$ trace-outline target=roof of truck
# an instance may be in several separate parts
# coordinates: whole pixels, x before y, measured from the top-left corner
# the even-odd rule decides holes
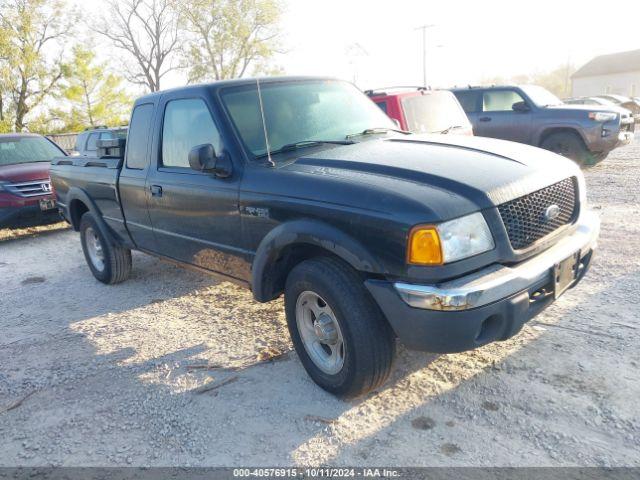
[[[218,89],[223,87],[249,85],[255,83],[259,80],[261,84],[284,82],[305,81],[343,81],[343,80],[331,77],[315,76],[276,76],[274,77],[257,77],[223,80],[184,86],[163,90],[145,95],[137,99],[136,103],[142,100],[148,100],[162,95],[168,93],[179,91],[185,91],[201,89],[202,87],[206,87]]]

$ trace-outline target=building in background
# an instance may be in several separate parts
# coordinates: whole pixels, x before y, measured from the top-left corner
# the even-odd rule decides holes
[[[590,96],[604,94],[616,94],[634,97],[640,96],[640,49],[636,50],[598,56],[594,58],[576,71],[571,77],[572,81],[572,96]]]

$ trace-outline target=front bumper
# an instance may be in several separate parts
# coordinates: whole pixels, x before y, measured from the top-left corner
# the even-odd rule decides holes
[[[575,286],[588,270],[596,245],[600,223],[598,218],[593,212],[584,212],[580,217],[576,230],[539,255],[515,265],[492,265],[469,275],[437,285],[417,285],[376,280],[369,280],[365,283],[401,341],[410,348],[442,353],[464,351],[498,340],[504,340],[516,334],[524,324],[554,301],[553,266],[580,251],[579,267],[571,287]]]
[[[61,220],[60,215],[57,208],[42,211],[38,203],[32,204],[8,207],[0,207],[0,228],[29,224],[47,223]]]

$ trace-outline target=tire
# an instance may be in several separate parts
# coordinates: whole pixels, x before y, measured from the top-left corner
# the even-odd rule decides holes
[[[589,165],[595,165],[605,160],[610,152],[606,151],[608,152],[602,152],[595,154],[592,155],[593,159],[593,163]]]
[[[285,287],[285,309],[289,331],[296,351],[307,373],[323,389],[341,398],[351,398],[364,394],[381,386],[387,379],[391,371],[395,354],[395,336],[388,323],[364,286],[361,278],[352,268],[339,260],[327,257],[319,257],[299,263],[288,275]],[[309,338],[313,338],[313,334],[326,333],[321,327],[319,333],[316,324],[326,324],[329,318],[338,324],[331,323],[327,337],[332,339],[333,329],[337,331],[338,342],[343,346],[337,349],[341,354],[342,362],[321,362],[322,350],[330,357],[337,345],[310,345]],[[319,315],[308,312],[314,309],[321,311]],[[304,328],[312,322],[313,328]],[[318,298],[316,305],[312,302]]]
[[[581,138],[576,133],[568,132],[558,132],[550,135],[543,140],[541,144],[542,148],[553,152],[571,159],[579,165],[594,165],[594,155],[589,151]]]
[[[82,216],[80,223],[80,232],[82,248],[84,253],[85,259],[94,277],[101,282],[107,284],[116,284],[124,281],[129,277],[132,266],[131,250],[114,244],[105,237],[98,225],[92,213],[88,212]]]

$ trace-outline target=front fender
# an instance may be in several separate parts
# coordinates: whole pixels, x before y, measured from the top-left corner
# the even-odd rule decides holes
[[[546,123],[538,127],[534,132],[532,143],[534,145],[539,146],[547,135],[550,132],[562,130],[571,131],[579,136],[587,146],[589,143],[590,139],[585,136],[585,132],[583,126],[578,122],[559,122],[557,123]]]
[[[265,280],[265,275],[287,248],[296,245],[310,245],[324,250],[340,258],[359,271],[377,273],[383,272],[380,265],[360,242],[337,228],[322,222],[313,220],[295,220],[280,225],[269,232],[260,243],[253,261],[251,284],[255,299],[263,302],[272,299],[270,287]]]

